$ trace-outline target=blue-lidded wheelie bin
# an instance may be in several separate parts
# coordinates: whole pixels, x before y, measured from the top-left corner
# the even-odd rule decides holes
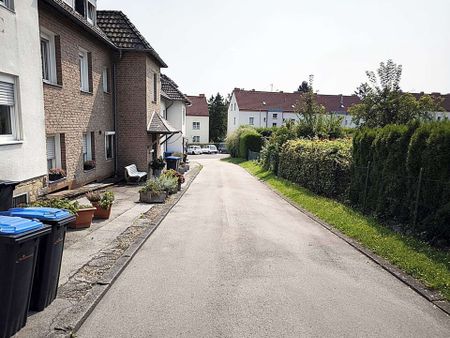
[[[36,220],[31,220],[15,217],[0,216],[0,338],[10,337],[25,326],[27,319],[34,275],[38,252],[40,239],[51,231],[50,227]]]
[[[30,304],[30,310],[35,311],[41,311],[51,304],[56,297],[57,293],[63,252],[66,232],[68,224],[75,220],[76,216],[65,210],[50,208],[33,207],[29,208],[14,208],[3,214],[30,219],[35,219],[51,226],[51,231],[49,235],[41,239],[40,244]]]
[[[174,156],[170,156],[166,158],[165,158],[167,165],[167,169],[172,169],[176,171],[178,171],[181,160],[181,158],[179,157]]]

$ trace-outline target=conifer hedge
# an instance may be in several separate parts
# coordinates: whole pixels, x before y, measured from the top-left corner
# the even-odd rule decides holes
[[[351,171],[350,201],[367,212],[387,221],[410,226],[414,231],[422,233],[428,239],[443,239],[450,240],[450,122],[436,122],[436,123],[401,125],[391,125],[378,129],[364,129],[356,133],[353,142],[353,163]],[[422,170],[422,178],[418,195],[419,177]]]

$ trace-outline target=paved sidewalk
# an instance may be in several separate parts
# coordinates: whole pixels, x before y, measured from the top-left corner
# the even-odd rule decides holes
[[[130,226],[144,213],[151,209],[152,205],[138,203],[139,199],[139,186],[120,185],[107,188],[115,194],[115,200],[112,210],[110,219],[106,220],[94,220],[91,228],[80,230],[71,230],[67,233],[59,284],[61,285],[67,282],[70,276],[80,268],[102,249],[109,245],[114,239]],[[77,200],[82,204],[90,204],[86,198],[81,198]]]
[[[195,182],[114,284],[78,332],[77,337],[354,337],[450,337],[450,320],[448,316],[352,247],[304,215],[238,166],[211,158],[199,161],[205,166]]]

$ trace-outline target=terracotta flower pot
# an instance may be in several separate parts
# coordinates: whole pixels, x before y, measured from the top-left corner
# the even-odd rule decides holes
[[[88,228],[91,226],[94,215],[96,208],[90,208],[88,209],[81,209],[77,212],[77,216],[75,222],[69,224],[69,227],[73,229],[81,229]]]
[[[109,209],[104,209],[97,203],[92,203],[93,205],[96,209],[94,213],[94,218],[99,219],[109,219],[110,217],[111,211],[111,207],[107,208]]]

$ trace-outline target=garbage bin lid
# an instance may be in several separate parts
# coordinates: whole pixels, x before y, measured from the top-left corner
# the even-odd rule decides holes
[[[181,157],[171,156],[167,157],[166,156],[166,160],[181,160]]]
[[[29,219],[36,219],[42,221],[60,221],[72,216],[72,215],[69,211],[62,209],[51,208],[41,207],[32,207],[28,208],[12,208],[5,212],[0,213],[0,215],[4,215],[8,216],[28,218]]]
[[[42,223],[36,220],[32,220],[16,217],[0,216],[0,235],[5,235],[18,234],[34,230],[37,230],[43,227]]]

